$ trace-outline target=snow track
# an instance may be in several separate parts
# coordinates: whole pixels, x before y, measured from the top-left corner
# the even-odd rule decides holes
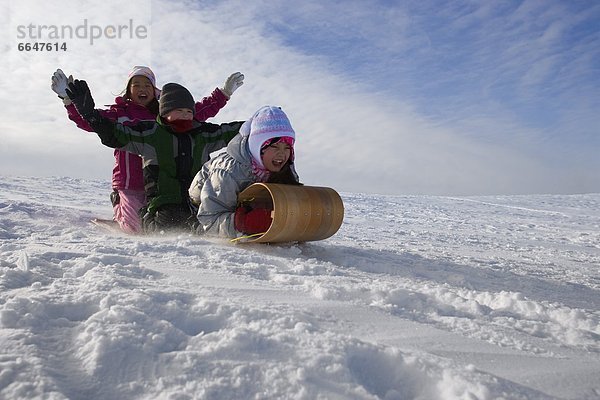
[[[3,177],[0,186],[0,398],[90,399],[143,398],[170,399],[279,398],[302,399],[600,399],[600,279],[600,195],[548,196],[496,196],[461,198],[343,194],[347,215],[340,232],[327,241],[279,246],[230,244],[226,241],[183,234],[163,237],[137,237],[109,234],[89,224],[91,217],[109,217],[108,184],[62,178],[46,179]]]

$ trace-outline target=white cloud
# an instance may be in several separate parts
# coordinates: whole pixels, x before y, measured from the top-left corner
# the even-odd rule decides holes
[[[535,42],[514,41],[505,53],[499,53],[497,66],[488,61],[493,55],[486,39],[470,44],[474,61],[481,63],[472,69],[441,69],[423,82],[410,82],[405,74],[394,71],[395,61],[384,78],[362,76],[360,70],[340,69],[334,58],[344,48],[322,38],[333,53],[316,52],[288,42],[287,32],[276,32],[277,23],[288,24],[289,33],[327,22],[326,31],[336,32],[340,40],[357,38],[375,46],[360,57],[395,56],[406,50],[416,55],[427,38],[426,27],[410,19],[409,11],[388,6],[383,14],[358,3],[335,7],[306,2],[291,10],[285,3],[262,2],[249,4],[234,1],[205,4],[191,1],[139,3],[105,2],[100,5],[90,2],[65,2],[59,14],[54,5],[35,0],[35,23],[80,23],[84,18],[96,25],[114,24],[133,19],[150,26],[148,40],[100,40],[92,46],[83,41],[70,40],[70,51],[38,54],[16,52],[14,30],[2,39],[2,55],[11,60],[0,67],[1,75],[11,77],[0,82],[0,91],[11,95],[0,98],[5,145],[0,152],[0,168],[20,173],[109,177],[112,167],[111,150],[103,147],[94,135],[78,130],[67,118],[58,98],[49,90],[51,73],[58,67],[88,81],[98,107],[109,103],[124,86],[126,75],[133,65],[151,65],[160,85],[174,80],[188,87],[197,98],[207,95],[231,73],[240,70],[246,75],[245,83],[213,121],[218,122],[245,119],[263,104],[281,105],[298,131],[298,169],[304,183],[331,186],[343,191],[393,193],[467,194],[553,192],[600,190],[600,183],[591,167],[599,164],[585,157],[578,161],[555,154],[545,138],[548,133],[525,123],[507,105],[489,94],[471,100],[465,87],[455,87],[462,96],[391,90],[397,84],[434,88],[451,83],[469,82],[478,91],[511,90],[509,76],[517,75],[534,85],[544,80],[554,67],[556,54],[550,52],[527,74],[522,74],[523,64],[534,61],[535,55],[527,56]],[[479,18],[493,18],[489,23],[497,28],[489,34],[497,37],[505,26],[482,7],[460,23],[469,27]],[[21,2],[11,1],[8,13],[12,26],[26,14]],[[380,22],[397,34],[401,44],[390,42],[389,54],[385,48],[385,34],[377,29]],[[424,58],[402,61],[407,68],[414,68],[441,48],[433,48]],[[379,74],[386,61],[376,60],[378,66],[361,70]],[[582,74],[588,73],[587,61],[573,61]],[[13,167],[20,158],[8,157],[12,151],[26,160],[19,170]],[[585,113],[578,120],[598,121]],[[561,161],[561,167],[554,168],[552,159]],[[489,79],[494,76],[502,77],[496,83]],[[520,37],[518,29],[508,34]],[[565,127],[574,122],[563,119]],[[431,108],[422,108],[429,100]],[[348,32],[358,32],[350,38]]]

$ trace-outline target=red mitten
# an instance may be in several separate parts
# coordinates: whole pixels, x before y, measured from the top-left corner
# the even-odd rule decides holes
[[[236,230],[248,234],[262,233],[268,230],[272,221],[271,214],[271,210],[262,208],[259,208],[248,211],[243,207],[239,207],[236,211],[234,221]]]

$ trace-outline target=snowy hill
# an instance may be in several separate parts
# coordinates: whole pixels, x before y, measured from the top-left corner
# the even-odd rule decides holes
[[[342,193],[347,215],[339,232],[326,241],[281,246],[241,245],[195,236],[137,237],[107,233],[87,222],[93,217],[111,217],[107,182],[57,178],[0,177],[0,399],[583,399],[600,399],[600,194],[478,197],[380,196]]]

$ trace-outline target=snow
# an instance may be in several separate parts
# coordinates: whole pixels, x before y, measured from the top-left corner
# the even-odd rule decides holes
[[[463,197],[393,196],[341,193],[347,211],[340,232],[325,241],[283,245],[233,244],[228,241],[185,234],[138,238],[104,231],[88,222],[93,217],[111,218],[108,183],[102,181],[4,176],[0,181],[0,399],[458,399],[600,399],[600,194]]]

